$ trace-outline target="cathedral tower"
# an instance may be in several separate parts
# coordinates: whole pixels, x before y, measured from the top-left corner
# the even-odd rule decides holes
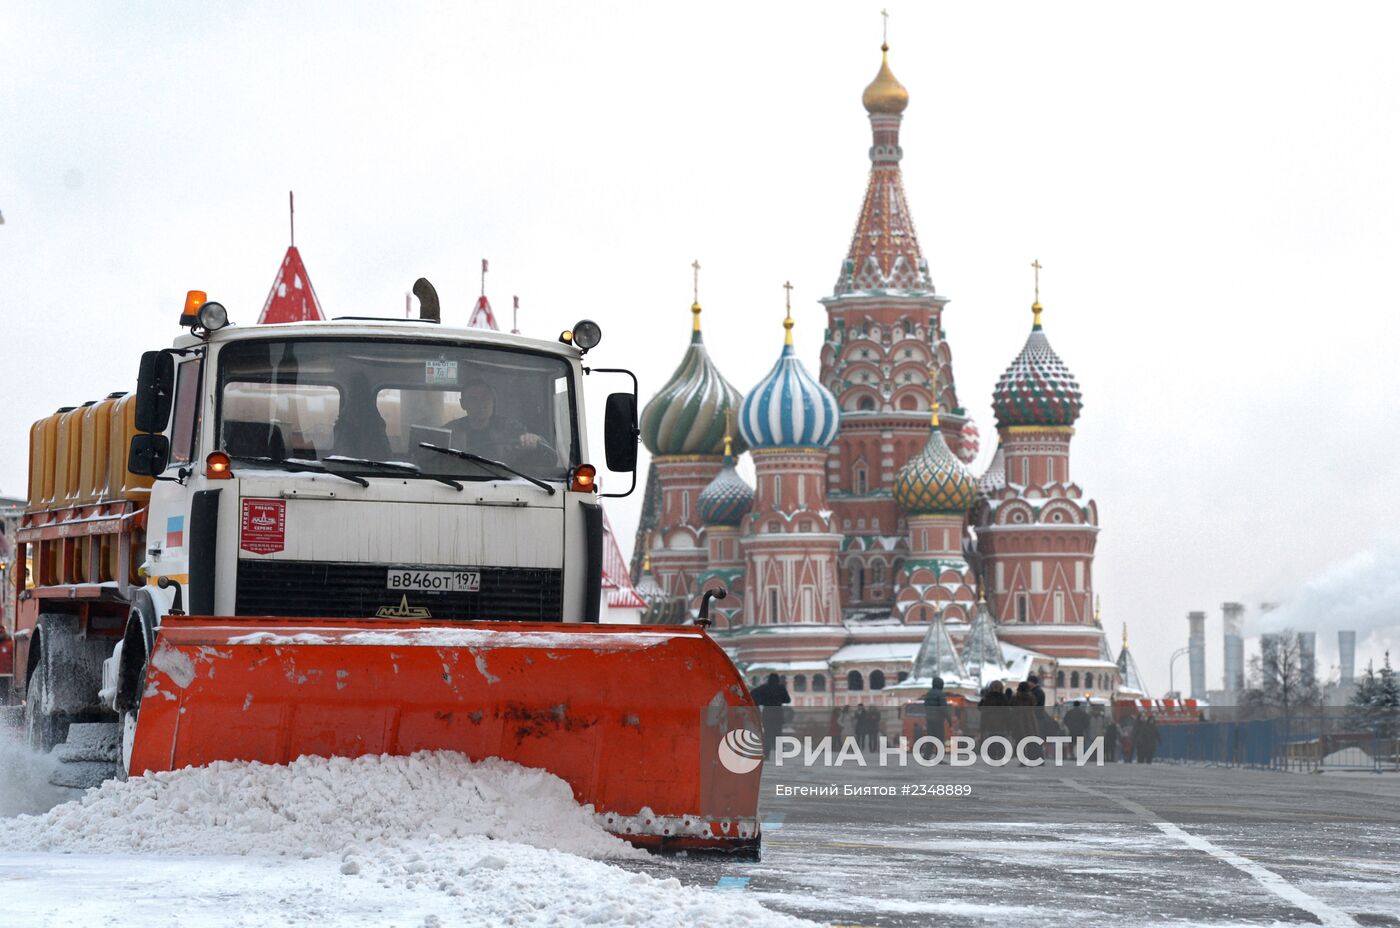
[[[842,618],[835,571],[842,537],[833,530],[826,495],[825,463],[829,446],[837,434],[839,419],[834,396],[809,374],[794,354],[789,286],[784,346],[775,367],[747,394],[739,410],[740,431],[751,449],[756,471],[756,494],[744,531],[746,618],[748,625],[805,624],[841,624]]]
[[[910,95],[889,70],[888,46],[882,46],[882,67],[861,98],[872,125],[871,171],[856,227],[832,295],[821,300],[828,313],[828,325],[819,378],[836,397],[841,413],[841,431],[826,460],[835,529],[847,536],[841,571],[842,597],[851,613],[887,614],[893,600],[895,563],[903,553],[904,526],[892,490],[897,470],[925,444],[931,391],[945,412],[940,423],[949,447],[961,456],[969,439],[975,455],[976,435],[959,404],[941,318],[947,299],[936,292],[905,198],[900,167],[899,129]]]
[[[656,511],[643,513],[643,521],[652,538],[651,565],[657,581],[669,596],[687,599],[695,592],[697,576],[705,568],[707,553],[701,534],[702,520],[697,498],[722,469],[725,446],[725,421],[738,406],[740,395],[722,376],[705,349],[701,328],[701,306],[698,300],[698,262],[696,297],[691,309],[693,319],[691,342],[677,370],[643,410],[639,422],[642,441],[654,457],[647,500]],[[650,483],[653,478],[660,493],[655,493]],[[741,442],[734,450],[743,451]]]
[[[698,595],[705,589],[714,586],[723,586],[729,595],[712,603],[712,616],[716,628],[726,628],[741,621],[744,604],[744,562],[738,529],[752,508],[755,496],[754,491],[737,472],[732,439],[732,429],[727,420],[724,438],[724,456],[720,471],[698,496],[697,505],[703,523],[707,557],[707,568],[699,574],[692,595],[694,609],[699,607]]]
[[[892,495],[906,514],[908,553],[896,577],[897,596],[892,613],[904,623],[929,623],[937,618],[970,623],[976,607],[976,574],[963,557],[964,522],[977,497],[977,483],[965,464],[948,449],[936,405],[932,412],[926,445],[897,472]]]
[[[1002,376],[994,392],[993,404],[998,426],[1001,471],[981,481],[983,496],[976,517],[978,544],[987,583],[987,597],[1004,639],[1055,657],[1099,658],[1102,635],[1093,612],[1092,564],[1098,530],[1097,507],[1070,478],[1070,444],[1082,405],[1080,388],[1047,339],[1041,321],[1043,309],[1038,300],[1033,305],[1033,327],[1026,344]]]

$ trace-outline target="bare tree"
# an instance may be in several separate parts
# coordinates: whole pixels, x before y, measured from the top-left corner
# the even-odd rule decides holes
[[[1305,655],[1297,634],[1289,629],[1280,633],[1261,636],[1261,653],[1251,659],[1249,666],[1249,685],[1243,694],[1243,704],[1259,709],[1280,709],[1284,718],[1291,718],[1299,707],[1320,707],[1321,693],[1311,661]]]

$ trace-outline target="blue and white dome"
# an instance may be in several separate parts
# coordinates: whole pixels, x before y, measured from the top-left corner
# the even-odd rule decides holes
[[[792,320],[789,316],[784,323],[787,333],[782,353],[772,370],[745,397],[740,407],[739,425],[742,436],[750,448],[803,447],[819,448],[829,445],[835,438],[839,425],[839,411],[834,395],[807,372],[795,355],[791,333]]]

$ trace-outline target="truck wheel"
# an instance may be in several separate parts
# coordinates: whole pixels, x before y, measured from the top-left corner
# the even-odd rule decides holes
[[[40,660],[28,681],[24,711],[24,723],[27,740],[31,750],[43,753],[50,751],[55,745],[63,741],[66,735],[67,723],[45,708],[52,705],[45,660]]]

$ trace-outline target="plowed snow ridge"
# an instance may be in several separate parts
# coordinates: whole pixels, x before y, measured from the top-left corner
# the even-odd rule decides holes
[[[160,855],[209,856],[213,874],[225,856],[321,858],[285,864],[306,886],[305,891],[239,886],[239,901],[249,909],[238,925],[361,923],[326,900],[346,898],[361,916],[369,898],[392,898],[388,922],[442,926],[671,925],[790,926],[811,924],[767,909],[742,893],[720,893],[621,869],[596,859],[645,855],[600,829],[588,808],[577,806],[566,783],[549,773],[494,759],[474,763],[455,753],[425,752],[406,757],[304,758],[286,766],[226,762],[106,784],[42,815],[5,819],[0,825],[0,851],[73,851],[82,862],[107,853],[128,872],[130,854],[142,855],[149,880],[159,881]],[[134,897],[106,914],[151,923],[144,902]],[[180,888],[152,885],[152,892],[177,904]]]
[[[475,763],[449,752],[422,752],[409,756],[369,756],[351,759],[303,757],[287,766],[234,762],[153,774],[124,782],[108,781],[76,801],[57,806],[42,816],[20,818],[0,835],[0,847],[49,850],[120,851],[214,855],[267,854],[319,856],[358,846],[392,845],[416,838],[457,838],[476,835],[597,858],[622,857],[643,853],[601,830],[589,810],[576,804],[567,783],[547,772],[493,759]]]

